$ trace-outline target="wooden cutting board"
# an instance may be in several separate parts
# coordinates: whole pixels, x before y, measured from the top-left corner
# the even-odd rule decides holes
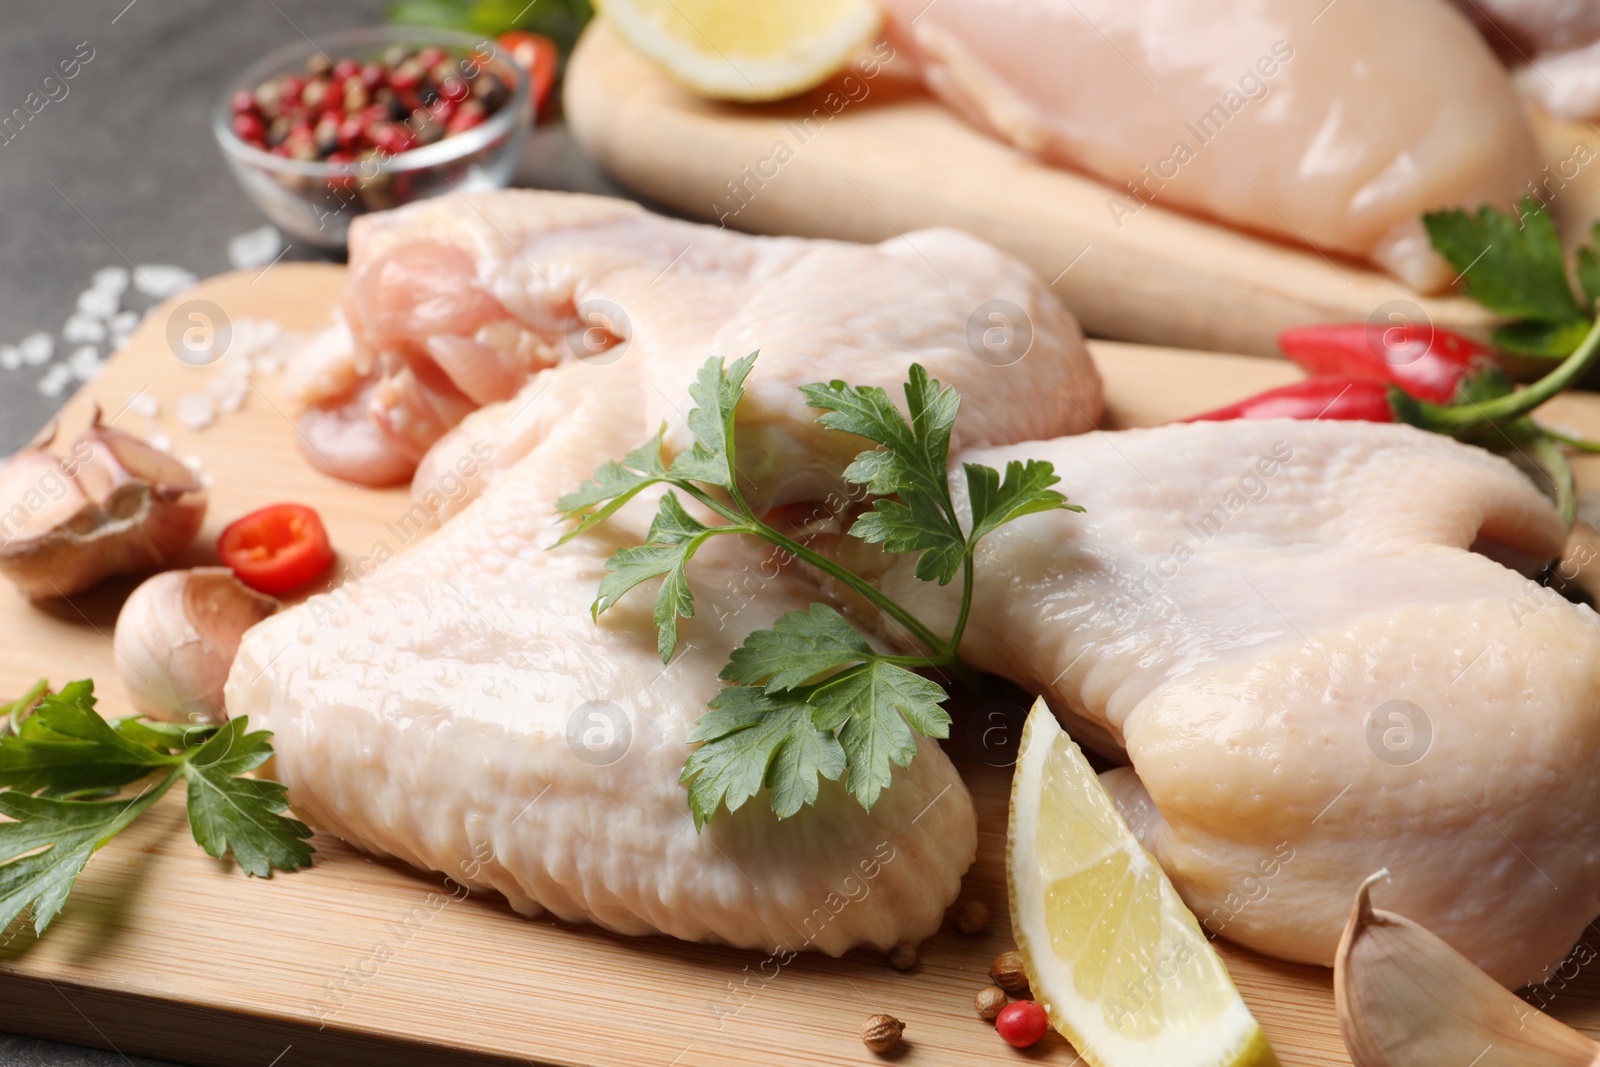
[[[773,975],[758,953],[606,934],[593,928],[518,918],[497,898],[451,899],[441,877],[366,856],[321,833],[313,869],[258,881],[204,855],[190,839],[176,794],[92,859],[65,911],[42,940],[18,924],[0,938],[0,1029],[201,1064],[237,1065],[534,1063],[604,1067],[705,1067],[748,1064],[853,1065],[875,1062],[856,1036],[865,1015],[885,1010],[908,1022],[907,1045],[893,1060],[908,1067],[1003,1062],[1015,1056],[971,1010],[992,956],[1010,946],[1002,864],[1010,771],[987,763],[977,738],[990,721],[965,710],[947,747],[975,795],[981,848],[965,889],[996,913],[988,933],[969,937],[947,928],[924,945],[918,969],[902,975],[868,952],[834,960],[805,956]],[[214,371],[178,362],[167,345],[167,323],[192,300],[208,300],[234,319],[270,319],[302,331],[324,323],[342,282],[343,268],[285,263],[256,276],[240,273],[215,278],[158,309],[63,414],[64,433],[74,434],[96,401],[119,427],[142,432],[145,421],[125,406],[137,391],[161,401],[160,425],[178,454],[200,456],[215,480],[205,531],[187,563],[213,562],[210,545],[225,522],[270,501],[297,500],[319,509],[346,563],[396,538],[386,525],[407,507],[404,491],[367,491],[320,476],[301,459],[272,378],[258,378],[244,408],[201,432],[185,431],[168,417],[178,396],[198,392]],[[18,693],[37,678],[95,678],[107,715],[132,712],[117,678],[109,639],[120,602],[135,583],[123,580],[65,602],[29,605],[3,582],[0,589],[0,693]],[[1158,423],[1294,377],[1284,363],[1099,343],[1093,349],[1109,388],[1108,428]],[[1271,961],[1219,942],[1231,972],[1288,1067],[1347,1066],[1334,1020],[1329,971]],[[1586,972],[1554,996],[1553,1013],[1600,1035],[1600,981]],[[1556,415],[1574,428],[1600,434],[1600,399],[1563,399]],[[1078,1061],[1067,1043],[1052,1033],[1025,1059],[1068,1067]]]
[[[1151,204],[1131,216],[1112,212],[1115,190],[1087,177],[1044,165],[967,125],[889,66],[876,77],[834,82],[796,99],[759,107],[706,101],[682,90],[619,41],[600,19],[582,37],[565,76],[563,98],[568,123],[584,147],[612,176],[644,197],[696,218],[754,232],[880,241],[928,226],[952,226],[972,232],[1020,257],[1038,271],[1093,336],[1198,349],[1277,356],[1276,336],[1283,328],[1323,321],[1363,321],[1392,312],[1481,336],[1492,321],[1485,311],[1459,297],[1423,298],[1401,283],[1355,262],[1235,231]]]

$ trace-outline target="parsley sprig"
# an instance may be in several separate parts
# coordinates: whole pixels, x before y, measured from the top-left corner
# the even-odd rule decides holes
[[[289,872],[311,864],[310,828],[286,815],[285,787],[276,782],[244,777],[272,755],[269,731],[248,732],[244,717],[216,726],[183,726],[133,717],[108,722],[96,713],[92,682],[84,679],[51,694],[43,681],[0,711],[0,813],[14,821],[0,822],[0,929],[28,909],[36,933],[41,934],[61,910],[77,878],[96,851],[148,810],[181,779],[186,781],[188,817],[194,838],[210,856],[220,858],[231,850],[240,867],[253,876],[268,877],[273,867]]]
[[[620,549],[609,560],[593,609],[596,618],[639,584],[660,577],[654,612],[660,657],[669,662],[678,643],[678,620],[695,614],[688,564],[700,547],[717,535],[755,536],[843,583],[891,619],[925,649],[918,655],[880,653],[840,612],[820,602],[779,617],[771,627],[750,633],[719,674],[727,682],[689,736],[694,749],[681,775],[698,828],[723,807],[736,810],[765,788],[778,817],[790,817],[817,799],[821,778],[839,779],[867,810],[890,784],[894,766],[908,767],[917,752],[916,736],[948,737],[947,692],[917,669],[944,668],[970,678],[958,655],[972,602],[974,553],[981,538],[1020,516],[1052,510],[1082,511],[1053,487],[1060,481],[1047,461],[1009,462],[1004,473],[975,463],[962,465],[970,514],[965,526],[949,487],[949,447],[961,398],[913,363],[904,391],[908,420],[883,388],[852,386],[837,380],[800,389],[826,428],[862,437],[875,446],[859,453],[843,475],[864,489],[871,506],[856,519],[849,533],[893,553],[915,553],[915,577],[945,585],[961,576],[961,605],[952,631],[943,636],[860,576],[767,523],[747,505],[739,484],[734,427],[744,381],[758,356],[754,352],[728,366],[716,357],[704,363],[690,392],[696,405],[686,418],[695,443],[668,464],[662,455],[663,431],[619,461],[607,463],[586,484],[557,502],[564,517],[574,523],[563,542],[594,528],[649,486],[667,485],[644,545]],[[726,522],[707,525],[689,513],[680,492]]]
[[[1495,366],[1462,380],[1455,404],[1435,405],[1414,399],[1391,387],[1391,402],[1400,420],[1500,452],[1519,453],[1544,470],[1554,489],[1557,506],[1569,526],[1576,518],[1576,481],[1564,449],[1600,453],[1600,444],[1560,432],[1535,422],[1531,413],[1549,399],[1582,381],[1600,361],[1600,320],[1594,312],[1600,293],[1600,222],[1593,229],[1594,244],[1578,250],[1574,272],[1579,287],[1574,293],[1560,241],[1549,212],[1533,198],[1525,198],[1516,216],[1485,205],[1475,213],[1453,210],[1424,214],[1423,221],[1433,247],[1457,270],[1462,291],[1481,305],[1510,320],[1493,331],[1493,343],[1508,352],[1563,361],[1536,382],[1519,390],[1505,371]]]

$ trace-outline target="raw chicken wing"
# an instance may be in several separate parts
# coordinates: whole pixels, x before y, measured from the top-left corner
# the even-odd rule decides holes
[[[1551,504],[1507,462],[1484,451],[1404,426],[1248,420],[1091,435],[963,453],[961,461],[1051,460],[1084,514],[1034,514],[1002,528],[979,548],[975,602],[963,656],[1046,697],[1077,739],[1132,762],[1105,777],[1135,829],[1208,929],[1277,958],[1330,965],[1358,883],[1383,866],[1394,876],[1374,891],[1376,903],[1426,925],[1510,987],[1539,978],[1562,958],[1600,906],[1600,618],[1489,557],[1539,564],[1561,553],[1566,532]],[[926,620],[952,617],[951,592],[913,580],[907,558],[894,556],[881,584]]]

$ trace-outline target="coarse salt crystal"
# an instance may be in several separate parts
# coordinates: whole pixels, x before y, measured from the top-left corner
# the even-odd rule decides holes
[[[227,248],[230,263],[237,269],[250,269],[263,266],[273,261],[282,249],[282,237],[278,230],[269,224],[235,236],[228,241]]]
[[[61,338],[70,343],[100,343],[106,339],[107,331],[103,322],[99,318],[78,311],[69,318],[62,329]]]
[[[88,381],[97,375],[103,364],[96,347],[92,345],[84,345],[73,351],[66,361],[66,367],[73,377],[81,381]]]
[[[80,314],[108,320],[118,312],[119,302],[118,295],[109,291],[92,288],[83,292],[78,296],[76,304],[77,310]]]
[[[167,434],[159,430],[152,430],[146,437],[146,442],[153,447],[163,451],[171,451],[171,439]]]
[[[277,357],[270,355],[260,355],[254,358],[254,369],[257,374],[269,375],[278,373],[281,369],[281,362]]]
[[[160,299],[181,293],[196,284],[197,278],[192,272],[177,266],[151,264],[143,264],[136,267],[133,273],[133,285],[139,292]]]
[[[192,430],[203,430],[215,421],[216,409],[212,399],[204,394],[188,394],[177,398],[174,409],[174,415],[180,424]]]
[[[24,338],[19,344],[22,361],[29,366],[37,366],[49,361],[54,352],[55,346],[53,338],[43,331],[38,331]]]
[[[220,412],[231,414],[238,411],[243,407],[249,391],[249,384],[247,379],[228,379],[221,382],[222,387],[212,392],[217,401]]]
[[[13,345],[0,346],[0,368],[9,371],[18,369],[22,364],[22,356],[19,348]]]
[[[38,391],[42,394],[49,397],[57,397],[63,392],[71,377],[71,373],[65,365],[58,364],[50,366],[37,384]]]
[[[154,418],[159,412],[159,400],[145,391],[130,395],[125,404],[126,409],[147,419]]]
[[[199,473],[203,468],[203,461],[199,456],[191,455],[181,456],[181,461],[191,472]]]
[[[119,314],[111,320],[111,331],[110,341],[113,348],[120,348],[127,342],[133,331],[139,323],[141,317],[137,312],[126,311]]]
[[[93,288],[119,295],[127,290],[130,279],[129,272],[125,267],[113,266],[100,269],[93,276]]]

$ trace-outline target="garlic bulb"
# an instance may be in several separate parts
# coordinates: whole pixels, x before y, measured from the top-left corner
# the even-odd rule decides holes
[[[49,450],[54,428],[0,466],[0,571],[32,600],[84,591],[110,575],[145,573],[166,566],[195,539],[204,517],[208,494],[193,472],[175,457],[134,437],[101,424],[98,409],[91,424],[63,458]]]
[[[1363,882],[1335,958],[1334,983],[1339,1025],[1354,1067],[1437,1067],[1448,1064],[1481,1067],[1595,1067],[1600,1064],[1600,1044],[1544,1014],[1502,986],[1435,935],[1407,918],[1371,907],[1371,885],[1389,876],[1384,869]]]
[[[244,631],[279,610],[279,602],[244,586],[228,568],[213,567],[164,572],[144,581],[127,600],[118,616],[113,640],[119,673],[136,709],[152,719],[189,722],[216,722],[226,720],[222,690]]]

